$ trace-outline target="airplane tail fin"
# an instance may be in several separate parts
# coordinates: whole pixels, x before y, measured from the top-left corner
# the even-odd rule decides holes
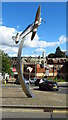
[[[12,39],[15,41],[16,45],[19,41],[19,33],[17,33],[16,36],[12,36]]]

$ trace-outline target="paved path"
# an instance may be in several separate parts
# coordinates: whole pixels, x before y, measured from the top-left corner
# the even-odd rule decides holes
[[[25,94],[22,90],[21,86],[20,85],[10,84],[5,84],[7,85],[3,85],[2,88],[2,106],[4,105],[9,106],[7,105],[16,106],[14,105],[20,106],[24,106],[22,105],[27,106],[27,105],[29,106],[33,106],[31,105],[37,106],[35,105],[40,106],[66,106],[66,99],[68,96],[66,88],[60,88],[59,91],[40,91],[38,87],[34,86],[30,86],[30,89],[33,94],[34,94],[35,98],[27,98]],[[0,93],[1,95],[1,90]]]

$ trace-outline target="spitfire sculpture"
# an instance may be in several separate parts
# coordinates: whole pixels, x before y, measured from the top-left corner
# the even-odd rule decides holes
[[[33,98],[34,97],[30,90],[29,89],[29,88],[25,82],[25,80],[23,74],[21,62],[21,56],[22,48],[24,40],[25,35],[26,37],[31,31],[32,33],[31,40],[33,40],[39,25],[41,24],[41,20],[40,16],[41,10],[40,5],[37,11],[34,23],[28,26],[21,34],[17,33],[16,36],[12,36],[12,39],[15,41],[16,45],[19,41],[20,40],[21,40],[18,53],[17,62],[17,67],[18,75],[21,86],[27,97],[32,97]]]
[[[40,13],[41,10],[40,5],[37,11],[34,23],[30,24],[22,33],[17,33],[16,36],[12,36],[12,39],[15,41],[16,45],[19,41],[20,40],[24,38],[26,36],[31,32],[32,32],[31,40],[33,40],[38,28],[38,27],[41,23],[42,18],[40,18],[41,11]]]

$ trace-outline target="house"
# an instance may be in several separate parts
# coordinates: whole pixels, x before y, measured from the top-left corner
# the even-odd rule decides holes
[[[29,76],[29,70],[28,72],[27,67],[32,67],[33,69],[31,73],[30,72],[31,79],[33,77],[42,78],[44,76],[54,77],[58,75],[56,74],[60,74],[60,71],[64,64],[66,60],[67,59],[61,59],[55,58],[57,59],[47,59],[46,63],[48,64],[45,64],[45,62],[41,62],[43,63],[39,62],[41,63],[36,62],[35,64],[35,62],[31,63],[33,62],[28,63],[24,63],[23,66],[23,74],[25,78],[28,78]],[[45,61],[45,59],[43,60]]]

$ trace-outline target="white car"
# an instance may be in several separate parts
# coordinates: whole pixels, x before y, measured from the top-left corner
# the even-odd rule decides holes
[[[35,78],[31,78],[30,80],[30,84],[35,84],[35,80],[36,82]]]
[[[29,84],[29,80],[27,79],[25,79],[25,83],[28,84]]]

